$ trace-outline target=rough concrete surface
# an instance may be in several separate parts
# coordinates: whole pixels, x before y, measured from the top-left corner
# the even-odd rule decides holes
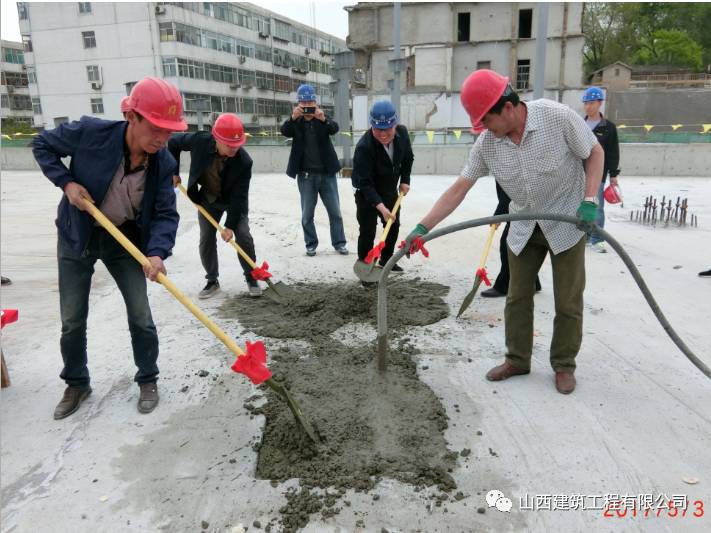
[[[55,422],[51,413],[61,394],[54,216],[59,194],[38,172],[2,172],[2,273],[14,281],[1,289],[2,307],[20,309],[20,321],[3,329],[2,344],[13,385],[1,391],[1,531],[240,531],[279,531],[304,524],[304,511],[312,510],[303,532],[653,531],[708,531],[711,505],[711,382],[686,360],[662,331],[618,257],[587,251],[584,339],[578,362],[578,389],[568,397],[555,392],[548,356],[554,308],[549,261],[541,268],[543,291],[537,295],[533,367],[531,375],[491,384],[482,376],[503,357],[503,301],[477,298],[459,321],[453,316],[467,291],[487,233],[482,227],[432,241],[429,260],[419,256],[403,262],[406,272],[393,281],[393,294],[431,282],[448,287],[430,298],[443,298],[450,310],[415,323],[423,311],[422,299],[402,298],[403,321],[391,340],[396,362],[384,379],[376,374],[369,358],[375,338],[374,311],[360,301],[351,270],[355,255],[341,257],[329,247],[327,218],[320,204],[316,214],[321,245],[315,258],[304,256],[296,183],[281,175],[254,175],[251,196],[251,224],[260,260],[267,259],[276,278],[304,290],[340,284],[352,317],[337,317],[338,305],[319,300],[313,308],[292,306],[280,318],[274,304],[244,299],[245,287],[233,249],[220,244],[222,293],[198,304],[238,341],[264,339],[275,376],[281,373],[309,415],[313,416],[341,457],[323,458],[314,472],[306,455],[279,458],[278,429],[291,423],[289,411],[228,367],[235,358],[160,286],[150,285],[149,295],[161,342],[160,406],[149,416],[136,412],[137,389],[123,302],[104,266],[97,265],[91,297],[88,343],[93,393],[75,415]],[[696,276],[711,266],[711,179],[622,178],[626,207],[608,207],[608,230],[627,248],[675,329],[703,361],[710,364],[711,281]],[[605,517],[602,510],[526,510],[521,503],[538,495],[680,495],[706,503],[705,516],[665,517]],[[171,279],[194,300],[205,280],[199,260],[196,215],[183,198],[177,198],[182,219],[174,255],[166,263]],[[688,196],[692,212],[699,216],[699,229],[651,228],[629,223],[629,213],[648,195]],[[403,233],[414,225],[453,178],[413,175],[411,192],[402,206]],[[482,179],[446,224],[490,214],[496,203],[492,179]],[[409,436],[393,410],[416,416],[409,399],[425,399],[431,426]],[[338,182],[349,247],[354,251],[357,228],[349,181]],[[488,506],[485,497],[494,488],[513,501],[510,513]],[[419,449],[410,462],[362,452]],[[308,333],[286,333],[283,323],[308,325]],[[420,484],[415,476],[419,465],[435,465]],[[487,268],[495,276],[500,261],[493,252]],[[372,466],[373,478],[355,475]],[[418,442],[423,434],[433,437],[432,443]]]

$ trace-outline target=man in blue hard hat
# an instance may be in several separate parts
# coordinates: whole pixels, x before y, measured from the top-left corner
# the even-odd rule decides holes
[[[356,190],[355,197],[359,227],[358,256],[362,262],[373,247],[379,217],[384,224],[390,219],[394,220],[380,256],[380,264],[384,265],[391,257],[398,239],[400,210],[394,218],[391,212],[400,192],[405,196],[410,190],[410,175],[414,157],[407,129],[404,125],[398,124],[398,117],[393,104],[387,100],[374,102],[370,112],[370,128],[357,143],[353,160],[352,184]],[[399,273],[403,270],[399,265],[395,265],[392,270]],[[363,281],[365,287],[373,285]]]
[[[597,194],[598,204],[597,216],[595,222],[598,227],[603,228],[605,223],[604,206],[605,202],[604,193],[606,179],[609,173],[610,183],[614,188],[618,185],[619,167],[619,146],[616,125],[604,117],[600,111],[602,104],[605,99],[604,93],[600,87],[590,87],[584,93],[582,99],[585,115],[585,121],[597,138],[604,151],[605,159],[602,180]],[[595,232],[590,235],[589,243],[597,252],[606,253],[606,249],[602,238]]]
[[[301,199],[302,223],[307,256],[315,256],[319,242],[314,222],[315,207],[320,196],[327,211],[330,225],[331,244],[337,252],[343,255],[348,255],[338,192],[336,173],[340,170],[340,165],[330,137],[338,132],[338,124],[325,114],[316,101],[316,93],[314,87],[308,84],[302,84],[297,91],[298,104],[294,109],[290,118],[282,124],[281,133],[285,136],[293,139],[286,173],[292,178],[296,178]]]

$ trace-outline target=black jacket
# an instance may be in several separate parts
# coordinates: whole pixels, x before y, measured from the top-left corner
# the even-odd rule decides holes
[[[285,137],[293,138],[286,174],[294,179],[300,171],[305,150],[306,143],[305,138],[305,119],[301,117],[293,121],[291,117],[281,125],[281,132]],[[321,160],[328,175],[334,175],[339,171],[341,167],[335,150],[330,140],[330,136],[336,134],[339,130],[338,124],[330,118],[326,116],[326,121],[322,122],[316,118],[312,119],[317,125],[316,131],[319,143]]]
[[[603,116],[599,124],[592,130],[604,151],[605,159],[604,163],[603,182],[605,181],[608,174],[612,177],[617,177],[620,172],[619,165],[619,145],[617,131],[615,124],[607,119]]]
[[[235,231],[241,217],[248,214],[248,197],[253,161],[245,149],[241,147],[234,157],[226,159],[222,172],[221,196],[217,201],[227,205],[227,216],[224,226]],[[191,200],[196,203],[201,204],[203,200],[198,190],[198,180],[211,163],[216,155],[216,144],[214,138],[210,132],[200,131],[199,132],[174,134],[168,142],[168,148],[180,167],[180,155],[182,151],[189,151],[191,155],[191,162],[188,183],[186,189]]]
[[[409,184],[414,157],[407,129],[404,125],[398,125],[393,141],[394,145],[393,159],[391,160],[384,147],[373,135],[371,128],[362,136],[356,146],[353,160],[352,181],[353,187],[359,190],[369,204],[374,206],[380,203],[384,197],[389,198],[398,194],[398,183]]]

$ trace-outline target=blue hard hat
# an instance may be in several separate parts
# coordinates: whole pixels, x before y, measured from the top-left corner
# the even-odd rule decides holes
[[[309,84],[303,84],[298,87],[297,92],[297,98],[299,102],[308,101],[316,101],[316,92],[313,86]]]
[[[395,108],[391,102],[387,100],[382,100],[374,103],[370,112],[370,122],[371,126],[377,129],[387,129],[396,125],[398,121],[398,117]]]
[[[589,87],[585,92],[582,97],[583,102],[597,101],[597,100],[601,101],[605,100],[604,93],[601,88],[597,87]]]

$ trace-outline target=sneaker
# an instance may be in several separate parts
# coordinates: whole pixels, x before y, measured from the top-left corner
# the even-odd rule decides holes
[[[63,397],[55,408],[54,415],[54,420],[59,420],[67,417],[77,411],[83,401],[90,395],[92,391],[91,387],[77,387],[69,386],[65,389]]]
[[[706,271],[700,272],[699,272],[698,276],[701,277],[711,277],[711,269]]]
[[[592,248],[598,253],[607,253],[607,250],[605,246],[604,242],[598,242],[594,244],[592,244]]]
[[[248,288],[248,292],[250,297],[260,297],[262,294],[262,289],[261,289],[256,281],[249,281],[247,282]]]
[[[201,299],[206,299],[212,296],[220,290],[220,286],[218,281],[208,281],[204,288],[200,292],[198,296]]]
[[[399,264],[395,264],[391,270],[391,271],[396,273],[400,273],[404,272],[404,270]]]
[[[139,412],[145,414],[152,412],[158,404],[159,398],[156,382],[150,382],[148,383],[140,383],[139,386],[140,392],[137,407]]]
[[[493,287],[490,288],[482,291],[481,290],[480,295],[483,297],[488,298],[492,298],[505,297],[508,295],[505,293],[503,293]]]
[[[310,257],[312,257],[316,255],[316,248],[314,247],[307,247],[306,250],[306,255]]]
[[[348,255],[349,253],[348,249],[344,246],[341,247],[336,249],[337,252],[342,255]]]

